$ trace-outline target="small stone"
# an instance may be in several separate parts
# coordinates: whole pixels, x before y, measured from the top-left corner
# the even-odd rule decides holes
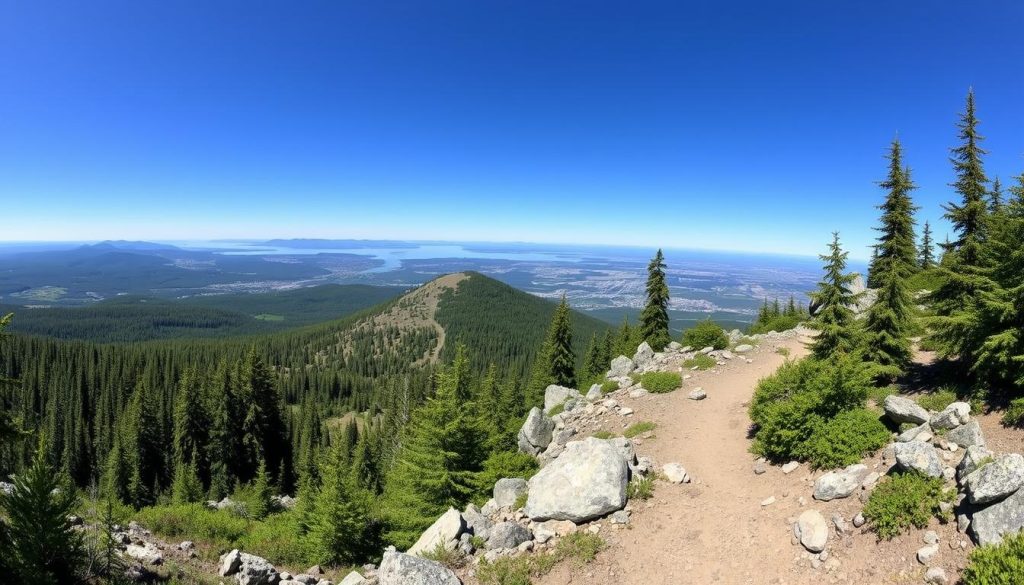
[[[930,567],[925,574],[925,582],[934,585],[948,585],[948,579],[943,568],[939,567]]]
[[[632,415],[635,411],[631,408],[627,407],[623,407],[619,409],[619,414],[623,416],[628,416]]]
[[[757,475],[761,475],[767,472],[767,465],[765,460],[762,458],[754,462],[753,468],[753,472]]]
[[[796,470],[799,467],[800,463],[796,461],[790,461],[782,466],[781,470],[785,474],[789,474]]]
[[[809,551],[813,553],[821,552],[824,549],[828,539],[829,532],[827,524],[823,516],[817,510],[807,510],[800,515],[795,526],[795,531],[799,536],[801,544]]]
[[[663,473],[670,482],[677,484],[689,482],[689,477],[684,467],[677,463],[668,463],[663,466],[662,471]]]
[[[933,530],[928,530],[923,536],[923,542],[926,544],[935,544],[939,542],[939,537],[937,533]]]
[[[852,522],[855,527],[858,528],[862,527],[866,522],[866,520],[862,513],[858,513],[853,519]]]
[[[937,544],[933,544],[920,548],[917,552],[917,559],[921,564],[928,565],[938,552],[939,548]]]
[[[701,387],[697,387],[692,390],[688,395],[689,399],[697,401],[705,399],[707,396],[706,392]]]
[[[769,506],[775,503],[776,502],[776,498],[774,496],[770,496],[762,501],[760,505],[763,507]]]

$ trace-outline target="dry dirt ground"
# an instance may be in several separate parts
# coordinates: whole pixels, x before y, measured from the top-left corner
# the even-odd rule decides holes
[[[827,547],[828,557],[813,568],[811,559],[792,538],[792,523],[803,510],[815,508],[828,520],[838,513],[848,522],[863,508],[858,495],[825,503],[812,499],[813,481],[824,472],[812,472],[805,464],[786,476],[779,466],[770,466],[762,476],[753,472],[754,457],[749,451],[747,406],[759,379],[774,372],[786,359],[775,350],[785,346],[793,359],[806,354],[805,339],[765,342],[748,356],[752,363],[738,358],[707,372],[683,372],[692,376],[679,391],[634,399],[616,396],[618,401],[636,411],[628,418],[610,414],[601,428],[620,433],[625,425],[645,420],[658,424],[652,437],[636,439],[637,454],[651,456],[658,465],[675,461],[685,466],[694,481],[680,486],[658,481],[652,499],[633,504],[631,524],[623,528],[602,522],[600,533],[609,545],[592,563],[579,569],[564,563],[538,581],[542,584],[708,584],[923,583],[924,566],[916,562],[916,550],[922,547],[924,530],[914,530],[891,541],[880,542],[864,527],[842,537],[832,529]],[[929,527],[940,535],[940,551],[932,565],[942,566],[953,584],[964,566],[973,544],[956,530],[956,523],[942,524],[934,519]],[[979,416],[991,449],[1000,452],[1022,450],[1021,432],[1002,429],[996,415]],[[697,403],[686,396],[695,385],[705,388],[708,398]],[[878,456],[864,462],[882,473],[887,469]],[[762,501],[774,496],[773,504],[763,506]]]

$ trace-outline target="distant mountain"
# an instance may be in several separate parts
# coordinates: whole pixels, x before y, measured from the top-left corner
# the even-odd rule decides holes
[[[394,248],[398,249],[409,248],[414,248],[418,245],[402,241],[386,240],[325,239],[274,239],[262,242],[262,245],[282,248],[301,249],[349,249],[372,248]]]
[[[95,244],[82,246],[83,248],[102,249],[112,249],[132,251],[180,251],[181,249],[176,246],[143,241],[109,240]]]

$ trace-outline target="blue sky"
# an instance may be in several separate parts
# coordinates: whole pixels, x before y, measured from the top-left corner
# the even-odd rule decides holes
[[[921,218],[939,222],[940,204],[952,197],[948,148],[956,142],[954,124],[969,85],[975,87],[990,174],[1007,180],[1024,170],[1024,4],[1016,1],[966,3],[941,0],[894,2],[405,2],[4,2],[0,4],[0,190],[4,240],[165,239],[241,237],[342,237],[598,243],[812,254],[821,251],[836,228],[858,258],[867,255],[887,145],[898,131],[917,182]]]

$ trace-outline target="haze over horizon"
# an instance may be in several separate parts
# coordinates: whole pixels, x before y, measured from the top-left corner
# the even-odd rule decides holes
[[[465,2],[371,6],[317,2],[299,8],[282,3],[143,6],[122,1],[63,7],[40,2],[7,6],[0,28],[0,71],[12,91],[0,93],[0,195],[5,203],[4,241],[199,240],[229,238],[331,238],[600,244],[812,255],[823,252],[832,230],[839,230],[853,258],[867,258],[889,143],[898,132],[914,175],[919,222],[931,221],[940,242],[949,230],[940,205],[953,198],[948,149],[956,143],[955,124],[969,86],[976,90],[988,175],[1005,183],[1022,171],[1024,79],[1019,73],[1024,47],[1016,40],[1024,20],[1024,5],[994,1],[972,18],[971,50],[964,50],[961,8],[953,2],[864,3],[853,6],[795,2],[784,7],[742,2],[729,5],[564,3],[557,6],[487,5]]]

